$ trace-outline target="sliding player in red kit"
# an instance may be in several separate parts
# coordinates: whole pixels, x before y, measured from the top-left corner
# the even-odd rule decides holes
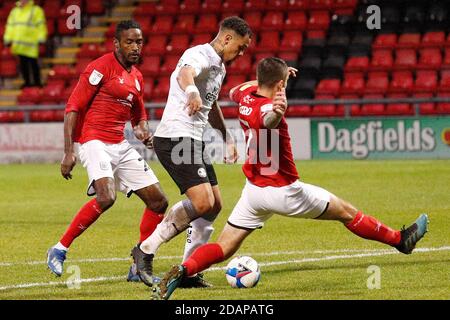
[[[84,205],[79,211],[58,243],[48,250],[47,265],[54,274],[61,276],[67,251],[74,239],[80,235],[103,213],[113,205],[116,199],[116,190],[123,192],[129,197],[134,193],[146,204],[141,224],[141,241],[147,238],[162,219],[168,204],[157,178],[137,151],[125,140],[123,131],[127,121],[131,120],[135,136],[148,147],[152,147],[152,138],[148,127],[147,118],[143,100],[143,76],[134,66],[139,60],[143,43],[143,39],[139,24],[130,20],[120,22],[117,26],[114,42],[116,51],[107,54],[90,63],[81,75],[78,83],[71,95],[67,104],[64,125],[65,151],[61,166],[61,174],[67,180],[72,178],[71,172],[76,163],[76,156],[73,143],[80,143],[78,155],[82,164],[87,170],[89,178],[88,195],[96,197]]]
[[[357,210],[354,206],[322,188],[299,181],[292,153],[287,123],[284,116],[287,106],[287,102],[284,90],[290,74],[295,76],[297,70],[288,67],[283,60],[276,58],[266,58],[257,65],[257,81],[252,81],[233,88],[230,92],[230,96],[239,106],[239,119],[246,138],[248,152],[246,162],[243,167],[247,180],[241,196],[216,243],[205,244],[196,249],[191,256],[180,265],[175,265],[164,277],[158,286],[154,286],[153,299],[168,299],[183,278],[204,270],[212,265],[226,260],[236,252],[244,240],[252,231],[263,227],[265,221],[275,214],[290,217],[340,221],[349,230],[360,237],[381,242],[397,248],[401,253],[410,254],[417,243],[427,231],[428,217],[424,213],[410,226],[401,230],[394,230],[372,217]]]

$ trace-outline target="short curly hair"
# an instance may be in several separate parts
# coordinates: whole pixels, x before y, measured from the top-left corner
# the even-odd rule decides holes
[[[121,35],[122,31],[132,29],[141,29],[141,27],[139,23],[133,20],[121,20],[117,25],[115,31],[115,38],[118,40],[120,40]]]
[[[235,31],[238,34],[243,37],[247,35],[251,38],[252,36],[252,32],[249,26],[245,20],[237,16],[232,16],[224,19],[220,24],[220,30],[227,29]]]

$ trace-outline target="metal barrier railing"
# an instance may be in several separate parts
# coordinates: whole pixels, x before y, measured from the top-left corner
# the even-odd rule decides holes
[[[381,104],[400,103],[408,103],[413,105],[414,113],[412,116],[416,116],[420,115],[420,103],[439,103],[441,102],[450,103],[450,97],[433,97],[429,98],[399,98],[367,99],[328,99],[324,100],[308,99],[288,99],[288,106],[309,105],[313,106],[316,105],[325,105],[329,104],[344,105],[344,118],[351,118],[351,106],[357,104],[359,105],[364,104],[376,104],[383,103]],[[25,122],[29,122],[29,113],[33,111],[42,110],[62,110],[65,108],[65,104],[58,104],[56,105],[21,105],[8,107],[8,106],[0,108],[0,112],[5,111],[21,111],[25,112]],[[160,108],[165,106],[166,102],[161,102],[159,103],[146,103],[145,106],[151,119],[155,119],[155,109]],[[218,101],[221,108],[235,107],[236,103],[229,101]]]

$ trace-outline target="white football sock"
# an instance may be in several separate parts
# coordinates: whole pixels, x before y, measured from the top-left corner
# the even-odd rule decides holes
[[[187,235],[184,253],[183,260],[184,261],[200,246],[208,242],[214,230],[213,225],[212,227],[213,222],[200,217],[190,223],[191,227],[187,231]]]
[[[63,245],[59,242],[53,247],[59,250],[69,251],[68,250],[68,248]]]

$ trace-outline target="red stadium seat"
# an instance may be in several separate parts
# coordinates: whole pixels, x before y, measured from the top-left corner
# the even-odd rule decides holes
[[[241,57],[240,57],[234,61],[231,65],[227,67],[227,74],[231,75],[238,74],[248,75],[251,71],[252,63],[251,55],[247,54],[245,54]]]
[[[321,95],[329,95],[333,97],[333,98],[338,96],[339,95],[340,87],[341,82],[340,79],[322,79],[318,84],[316,88],[316,94]]]
[[[158,16],[156,17],[154,22],[150,29],[150,34],[157,35],[166,34],[170,34],[172,30],[173,26],[173,20],[174,20],[172,16],[162,15],[164,16]]]
[[[397,102],[399,103],[388,103],[386,106],[386,114],[389,115],[414,115],[414,111],[411,104],[402,102]],[[394,94],[390,94],[385,98],[407,98],[407,94],[396,93],[392,93]]]
[[[98,44],[92,43],[84,43],[81,47],[79,52],[77,54],[77,58],[92,58],[92,60],[93,60],[99,57],[104,54],[105,54],[105,50],[104,47]]]
[[[302,32],[300,31],[287,31],[283,32],[283,38],[280,44],[279,50],[282,51],[289,51],[291,52],[295,51],[299,52],[302,46],[303,39]]]
[[[294,62],[298,61],[299,56],[299,52],[298,50],[296,51],[280,51],[277,56],[278,57],[283,60],[288,62],[290,61],[294,61]]]
[[[164,0],[166,1],[161,1],[156,5],[155,10],[155,14],[158,15],[168,15],[175,16],[178,14],[179,6],[179,1],[177,0]]]
[[[180,55],[169,55],[164,57],[164,61],[160,68],[160,75],[165,75],[167,76],[171,74],[175,69],[177,65],[180,58]]]
[[[346,107],[347,108],[349,109],[349,114],[353,116],[359,116],[360,114],[360,110],[361,106],[358,104],[349,104],[347,105],[341,105],[344,107],[344,111]],[[350,94],[344,94],[339,97],[342,100],[354,100],[359,99],[358,95]]]
[[[450,70],[442,70],[441,73],[440,81],[438,89],[439,93],[444,92],[450,92]]]
[[[149,42],[144,46],[143,50],[144,56],[157,55],[161,55],[165,53],[166,52],[166,48],[168,37],[165,35],[155,35],[149,37]]]
[[[349,57],[344,68],[345,73],[346,72],[364,72],[364,73],[368,70],[369,66],[369,57],[365,56],[352,56],[354,57]]]
[[[174,26],[172,31],[174,32],[172,33],[179,33],[192,34],[194,31],[195,21],[195,17],[192,13],[188,15],[182,15],[178,16],[177,21]]]
[[[177,35],[173,35],[171,39],[166,47],[166,50],[167,54],[180,54],[181,57],[181,55],[188,47],[190,42],[189,35],[187,34],[181,34]]]
[[[157,102],[166,101],[167,99],[168,94],[170,85],[170,78],[166,76],[158,78],[156,86],[153,89],[152,100]]]
[[[396,48],[401,49],[411,48],[412,49],[417,49],[420,45],[421,35],[418,33],[405,33],[400,35],[398,39]]]
[[[450,102],[439,102],[438,104],[437,102],[436,113],[439,114],[450,114]],[[438,96],[442,97],[445,97],[450,98],[450,93],[444,92],[446,93],[442,93]]]
[[[284,29],[287,30],[295,30],[302,31],[306,29],[308,21],[306,15],[304,11],[289,11],[287,15],[287,18],[284,25]]]
[[[217,31],[218,22],[215,14],[207,14],[205,15],[201,15],[198,20],[194,31],[196,33],[206,33],[208,32],[213,33]]]
[[[373,50],[374,49],[388,49],[395,48],[395,47],[397,43],[397,38],[398,38],[397,34],[379,34],[375,39],[372,45]]]
[[[60,14],[61,2],[60,0],[46,0],[43,6],[42,7],[45,13],[45,16],[47,20],[50,19],[54,19],[59,18]]]
[[[346,73],[343,82],[341,86],[340,94],[351,94],[362,95],[364,91],[365,83],[364,78],[362,73]]]
[[[307,28],[309,30],[327,30],[329,26],[330,22],[330,18],[329,13],[328,11],[310,11]]]
[[[222,7],[222,12],[225,13],[241,13],[244,9],[245,3],[244,5],[244,0],[227,0],[223,2]]]
[[[434,31],[432,32],[428,32],[424,34],[423,39],[422,37],[421,47],[433,47],[442,48],[445,44],[445,33],[442,31]]]
[[[441,67],[443,69],[450,69],[450,48],[445,48],[444,52],[444,56],[443,61]]]
[[[276,31],[273,31],[269,32],[261,32],[259,37],[259,41],[257,45],[254,50],[256,52],[265,52],[270,51],[277,52],[280,44],[279,35],[280,34]]]
[[[422,102],[424,103],[419,103],[419,114],[424,115],[437,114],[436,105],[434,102]],[[414,93],[413,96],[415,98],[432,98],[433,96],[433,94],[429,93]]]
[[[267,0],[266,3],[266,10],[280,11],[284,11],[287,9],[288,5],[288,0]]]
[[[286,117],[310,117],[312,113],[312,109],[310,105],[289,105],[286,111]]]
[[[408,93],[412,92],[413,86],[413,77],[411,71],[396,71],[392,73],[392,79],[390,83],[389,90],[387,90],[391,93]]]
[[[260,12],[256,12],[250,11],[252,12],[245,12],[243,18],[247,23],[253,32],[256,33],[261,29],[262,19],[262,13]]]
[[[55,35],[56,29],[55,25],[56,23],[54,19],[48,19],[47,22],[47,31],[48,37],[53,37]],[[3,36],[0,31],[0,37],[4,37]]]
[[[309,0],[290,0],[289,2],[288,0],[287,10],[288,12],[301,10],[305,10],[309,9]]]
[[[135,19],[140,16],[150,17],[155,15],[156,11],[157,2],[156,1],[154,2],[141,2],[136,8],[133,13],[133,15]]]
[[[146,56],[143,58],[143,62],[138,68],[142,73],[145,77],[153,77],[158,75],[159,73],[160,68],[161,60],[160,56]]]
[[[85,9],[87,14],[92,15],[99,15],[104,13],[105,12],[105,8],[102,0],[88,0],[90,1],[85,1],[86,5]]]
[[[438,48],[425,48],[420,50],[420,55],[419,62],[417,66],[417,69],[431,69],[436,70],[440,68],[441,67],[442,61],[441,50]]]
[[[271,30],[269,31],[275,30],[279,31],[283,30],[284,24],[284,16],[282,12],[270,11],[268,11],[264,16],[262,20],[261,29],[262,30]]]
[[[417,62],[417,58],[416,51],[413,49],[400,49],[396,51],[396,56],[394,64],[394,69],[399,70],[411,70],[416,68]]]
[[[136,22],[138,22],[141,28],[142,34],[145,36],[149,35],[151,33],[152,23],[152,19],[147,16],[139,16],[135,18]]]
[[[64,89],[64,83],[58,83],[54,82],[56,83],[50,83],[43,89],[41,98],[40,103],[43,104],[57,104],[61,102],[63,97],[62,96]]]
[[[381,93],[383,94],[387,92],[389,81],[388,76],[386,72],[369,72],[368,77],[365,88],[365,94],[372,94]]]
[[[17,122],[23,122],[25,118],[25,113],[22,111],[0,111],[0,122],[6,123]]]
[[[151,98],[153,93],[154,83],[154,79],[149,77],[145,78],[144,79],[143,91],[144,93],[144,100],[147,101],[151,100]]]
[[[436,71],[424,70],[419,70],[416,74],[416,78],[414,87],[414,91],[418,93],[423,92],[429,92],[433,93],[436,92],[437,88],[437,75]]]
[[[25,102],[31,104],[35,104],[39,103],[41,99],[41,95],[42,91],[41,88],[37,87],[27,87],[22,90],[21,94],[17,97],[17,101],[20,102],[24,103]]]
[[[364,103],[361,107],[360,111],[360,115],[365,116],[372,116],[385,115],[385,107],[383,103]],[[384,96],[381,94],[368,94],[363,96],[364,99],[382,99]]]
[[[74,77],[74,73],[73,68],[72,68],[68,65],[55,65],[49,72],[48,76],[48,80],[59,79],[68,80]]]
[[[333,4],[333,0],[310,0],[309,3],[309,9],[312,10],[329,10],[331,9]]]
[[[266,10],[266,0],[248,0],[245,4],[245,11],[247,12],[262,11]]]
[[[202,44],[209,43],[213,38],[212,34],[208,33],[201,33],[199,34],[195,34],[190,44],[191,47]]]
[[[258,63],[265,58],[275,56],[274,52],[262,52],[254,55],[254,62],[252,66],[251,73],[251,75],[255,75],[256,73]]]
[[[374,71],[387,71],[391,69],[392,69],[393,63],[393,58],[391,50],[383,49],[379,49],[381,50],[375,50],[372,52],[372,56],[371,63],[370,62],[369,70]]]
[[[200,13],[203,14],[216,14],[221,12],[222,6],[222,1],[220,0],[204,0],[201,6]]]
[[[313,105],[311,111],[311,116],[316,117],[330,117],[343,116],[344,114],[344,108],[342,105],[338,106],[334,104],[316,104],[318,105]],[[330,95],[316,95],[315,100],[327,100],[334,99],[334,97]]]
[[[179,9],[179,13],[182,14],[197,14],[200,12],[202,1],[200,0],[185,0],[180,4]]]
[[[17,65],[18,67],[16,60],[14,59],[7,59],[9,60],[4,60],[0,61],[0,77],[5,78],[9,78],[16,77],[18,74]]]

